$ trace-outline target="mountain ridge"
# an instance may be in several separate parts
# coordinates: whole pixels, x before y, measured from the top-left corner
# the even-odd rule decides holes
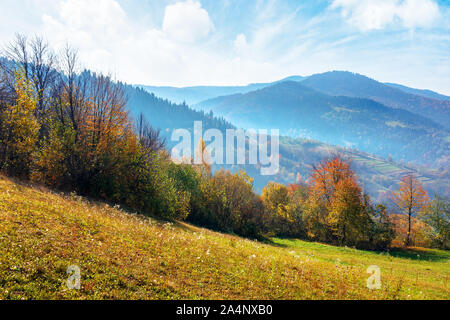
[[[365,76],[355,73],[344,71],[333,71],[320,74],[316,74],[305,79],[302,84],[327,94],[335,96],[345,96],[371,99],[387,106],[406,110],[431,119],[440,124],[449,128],[450,118],[450,101],[440,100],[433,99],[408,93],[394,87],[389,86]]]
[[[350,146],[355,146],[365,151],[387,157],[390,153],[400,160],[405,153],[405,160],[409,161],[419,154],[425,154],[430,153],[434,143],[438,143],[431,152],[437,153],[427,159],[433,162],[442,150],[439,146],[449,147],[446,141],[449,130],[427,118],[402,109],[390,107],[369,99],[343,96],[329,96],[306,85],[302,82],[285,82],[245,94],[221,97],[203,102],[203,108],[208,109],[238,126],[246,128],[268,128],[280,129],[282,133],[294,137],[304,133],[314,139],[331,142],[332,144],[345,145],[345,141],[350,141]],[[411,139],[421,144],[419,149],[415,147]]]
[[[285,81],[304,81],[305,77],[294,75],[277,81],[266,83],[253,83],[243,86],[194,86],[182,87],[160,86],[156,86],[136,85],[136,87],[144,89],[149,93],[153,93],[160,98],[167,99],[175,103],[186,103],[189,105],[195,105],[201,102],[215,97],[241,93],[246,93],[279,83]]]
[[[156,95],[161,98],[166,99],[178,104],[185,103],[203,111],[210,111],[201,108],[206,101],[219,97],[237,94],[243,94],[254,91],[286,81],[292,81],[301,82],[310,87],[317,90],[330,95],[340,95],[354,97],[367,98],[391,107],[404,109],[431,119],[440,124],[448,127],[450,120],[450,97],[444,95],[430,90],[417,89],[394,83],[382,83],[371,78],[360,74],[347,71],[332,71],[308,76],[290,76],[277,81],[266,83],[252,83],[245,86],[190,86],[186,87],[154,86],[138,85],[136,86]],[[369,91],[356,90],[362,85],[372,87]],[[343,84],[347,83],[347,89]]]

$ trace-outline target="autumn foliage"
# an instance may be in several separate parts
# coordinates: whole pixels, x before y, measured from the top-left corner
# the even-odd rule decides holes
[[[314,170],[311,180],[305,215],[305,223],[309,237],[316,240],[338,244],[372,248],[382,248],[390,243],[392,233],[388,220],[380,221],[375,219],[377,209],[372,206],[368,196],[363,194],[362,190],[348,162],[337,157],[331,160],[323,162]]]
[[[415,176],[411,175],[407,175],[401,179],[399,186],[399,190],[394,192],[392,196],[393,202],[407,215],[408,223],[408,227],[406,233],[405,245],[410,245],[412,238],[412,225],[413,221],[412,219],[413,215],[421,212],[427,205],[430,199],[427,193],[423,188],[422,184]]]
[[[42,48],[30,55],[26,40],[21,36],[11,51],[18,53],[11,62],[1,66],[0,71],[0,170],[7,174],[31,180],[63,191],[72,192],[102,200],[159,218],[183,220],[212,229],[257,239],[275,236],[296,237],[338,245],[380,250],[387,248],[395,236],[387,206],[372,204],[369,196],[365,194],[349,162],[338,156],[318,164],[307,184],[300,183],[287,186],[271,181],[262,191],[262,195],[255,194],[253,180],[245,171],[232,172],[224,170],[213,172],[204,142],[200,141],[197,150],[203,160],[194,165],[173,163],[165,149],[165,141],[143,116],[134,119],[126,112],[127,100],[122,83],[114,82],[110,77],[79,71],[76,52],[69,47],[59,56],[59,67],[43,42],[37,39],[33,48]],[[394,202],[409,216],[406,243],[410,245],[413,219],[428,204],[428,196],[416,177],[408,176],[403,179],[398,192],[393,195]],[[446,247],[448,243],[448,205],[435,202],[424,218],[431,228],[429,234],[435,244]],[[30,68],[27,56],[43,55],[35,61],[48,61]]]
[[[31,83],[24,76],[22,68],[14,71],[14,91],[16,98],[12,104],[7,103],[0,114],[0,168],[10,173],[23,177],[28,175],[32,159],[36,150],[36,146],[40,127],[35,115],[37,101],[33,94]]]

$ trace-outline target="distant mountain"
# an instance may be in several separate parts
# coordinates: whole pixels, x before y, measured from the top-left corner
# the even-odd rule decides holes
[[[321,142],[308,139],[295,139],[287,137],[282,137],[280,143],[280,173],[274,176],[264,176],[260,174],[260,169],[258,165],[230,165],[214,166],[213,169],[225,168],[234,171],[245,169],[250,176],[254,178],[254,185],[257,192],[261,192],[263,187],[270,181],[275,181],[286,184],[298,182],[299,177],[303,182],[310,177],[314,165],[332,155],[339,154],[352,161],[352,165],[357,173],[366,192],[376,199],[383,199],[386,193],[396,188],[401,176],[414,171],[424,183],[429,192],[437,192],[448,195],[449,175],[445,168],[439,170],[402,164],[369,154],[350,148],[345,148],[331,145]],[[162,129],[162,133],[168,140],[168,150],[175,145],[169,140],[173,129],[180,128],[192,130],[194,121],[202,121],[204,128],[216,128],[223,132],[229,128],[235,128],[232,124],[220,118],[215,117],[213,113],[207,113],[200,111],[196,111],[183,104],[178,105],[157,97],[141,89],[130,86],[125,86],[126,91],[129,98],[128,107],[132,115],[138,115],[141,111],[154,127]],[[306,92],[313,90],[305,88]],[[280,85],[283,86],[291,84],[289,83]]]
[[[443,95],[436,92],[430,90],[416,89],[405,86],[399,84],[391,83],[384,83],[387,85],[411,94],[417,95],[429,98],[434,99],[445,101],[450,101],[450,96]]]
[[[396,159],[430,164],[449,156],[449,133],[447,129],[429,119],[402,109],[390,108],[372,100],[367,99],[327,95],[304,85],[306,79],[302,83],[289,81],[281,83],[245,94],[239,94],[217,98],[203,102],[201,106],[214,112],[239,127],[250,128],[276,128],[281,130],[281,134],[294,137],[303,136],[334,144],[356,148],[385,157],[391,155]]]
[[[428,98],[422,95],[411,94],[399,89],[376,81],[367,77],[361,75],[348,72],[338,71],[334,71],[321,74],[317,74],[309,77],[301,83],[306,86],[330,95],[355,97],[371,99],[390,107],[404,109],[414,113],[428,118],[449,128],[450,128],[450,101],[446,101]]]
[[[199,86],[176,88],[178,87],[163,87],[139,85],[137,87],[145,89],[148,93],[154,93],[157,97],[169,100],[174,103],[180,104],[185,103],[189,105],[195,105],[202,101],[214,98],[216,97],[230,95],[240,93],[246,93],[260,89],[284,81],[302,81],[306,78],[299,76],[293,76],[271,83],[256,83],[245,86]]]

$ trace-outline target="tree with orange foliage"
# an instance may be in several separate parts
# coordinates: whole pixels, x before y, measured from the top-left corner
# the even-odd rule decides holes
[[[408,215],[408,229],[405,244],[408,247],[411,243],[411,232],[412,218],[413,214],[420,212],[424,209],[429,202],[429,197],[427,193],[423,188],[423,184],[414,175],[410,174],[402,178],[399,187],[398,191],[393,192],[392,199],[395,204],[403,211]]]
[[[308,202],[308,207],[306,217],[309,235],[318,240],[329,242],[336,242],[342,245],[347,244],[354,245],[360,242],[364,239],[367,226],[370,222],[370,218],[365,208],[362,190],[357,181],[354,173],[350,168],[350,164],[339,157],[333,159],[322,163],[314,170],[311,180],[310,187],[310,196]]]
[[[331,204],[336,187],[340,181],[348,179],[354,180],[355,178],[354,172],[350,168],[350,164],[338,157],[328,161],[326,161],[320,164],[314,169],[313,174],[311,178],[311,183],[310,188],[311,192],[325,202],[327,206]]]

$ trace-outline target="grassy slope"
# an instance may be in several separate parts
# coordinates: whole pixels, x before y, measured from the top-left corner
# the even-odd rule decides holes
[[[449,275],[449,253],[435,250],[396,251],[385,255],[300,241],[275,239],[273,244],[263,244],[182,224],[174,225],[130,214],[104,204],[92,203],[74,196],[64,196],[12,182],[0,176],[0,299],[65,299],[69,298],[92,299],[204,299],[358,299],[429,298],[448,299],[450,295],[446,282]],[[80,265],[82,274],[82,287],[80,291],[65,289],[66,270],[69,265]],[[383,289],[372,291],[366,288],[366,268],[370,265],[381,266]]]

